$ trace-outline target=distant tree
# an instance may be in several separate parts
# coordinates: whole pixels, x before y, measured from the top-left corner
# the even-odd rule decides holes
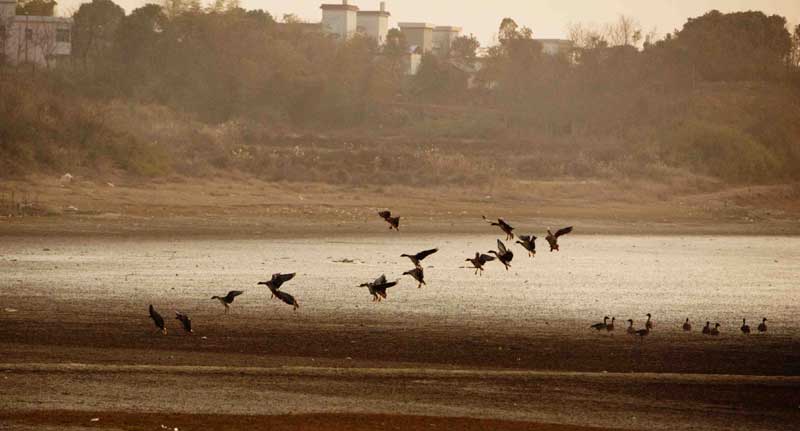
[[[383,51],[386,56],[396,58],[405,54],[408,53],[409,46],[404,33],[397,28],[393,28],[388,30],[386,38],[386,42],[383,48]]]
[[[477,56],[477,52],[480,47],[480,43],[474,35],[470,35],[468,36],[460,36],[454,40],[451,47],[450,56],[457,59],[471,61],[475,60]]]
[[[172,18],[185,13],[192,12],[198,12],[203,9],[199,0],[163,0],[161,7],[167,17]]]
[[[17,4],[16,13],[18,15],[43,16],[53,16],[57,2],[53,0],[18,0]]]
[[[111,0],[92,0],[92,3],[83,3],[73,17],[73,32],[72,49],[75,56],[81,60],[85,68],[91,63],[106,62],[110,57],[117,30],[125,15],[125,11]]]
[[[790,58],[791,64],[796,67],[800,67],[800,23],[794,29],[792,37],[792,54]]]
[[[120,70],[121,78],[121,83],[126,84],[128,91],[139,84],[146,85],[163,71],[164,60],[163,51],[163,35],[169,24],[168,19],[159,5],[149,4],[132,11],[130,15],[123,18],[116,35],[115,53],[119,64],[124,65]]]
[[[643,33],[640,24],[633,18],[624,15],[620,15],[615,23],[607,25],[606,30],[606,35],[610,45],[613,46],[637,46],[639,42],[643,39]]]

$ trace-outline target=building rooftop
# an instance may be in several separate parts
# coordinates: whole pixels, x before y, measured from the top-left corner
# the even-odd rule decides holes
[[[319,7],[324,10],[336,10],[353,11],[358,12],[359,8],[358,7],[354,5],[344,4],[323,4]]]
[[[419,22],[406,22],[402,23],[398,23],[399,28],[426,28],[433,29],[436,27],[432,24]]]
[[[388,17],[392,15],[387,11],[384,11],[378,10],[376,11],[358,11],[359,16],[360,15],[376,15]]]
[[[462,31],[462,28],[457,26],[436,26],[433,30],[440,31],[449,31],[458,32]]]

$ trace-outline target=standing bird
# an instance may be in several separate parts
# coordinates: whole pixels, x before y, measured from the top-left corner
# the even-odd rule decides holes
[[[381,298],[386,299],[387,297],[387,289],[394,286],[398,284],[398,281],[388,282],[384,274],[372,282],[362,284],[358,287],[367,287],[370,293],[373,297],[373,302],[380,302]]]
[[[387,211],[381,211],[377,214],[384,219],[389,225],[389,230],[395,229],[395,230],[399,231],[400,217],[392,217],[391,211],[385,210]]]
[[[164,335],[167,335],[167,330],[165,326],[163,317],[155,310],[152,304],[149,307],[149,314],[155,325]]]
[[[493,222],[489,220],[484,216],[482,216],[483,220],[489,223],[493,226],[498,226],[506,235],[506,240],[510,240],[514,238],[513,232],[514,228],[509,224],[501,218],[498,218],[497,222]]]
[[[606,328],[607,332],[611,332],[615,330],[615,326],[614,321],[615,323],[615,317],[612,317],[611,322],[611,323],[606,326]]]
[[[211,299],[215,299],[219,301],[225,308],[225,314],[229,313],[230,306],[234,301],[236,297],[244,293],[243,291],[229,291],[226,296],[222,297],[216,296],[212,296]]]
[[[629,319],[626,321],[630,324],[629,325],[626,330],[627,333],[631,335],[634,335],[636,332],[635,328],[633,326],[633,320],[631,319]]]
[[[272,293],[280,300],[289,305],[293,305],[293,311],[295,311],[299,308],[299,304],[293,296],[283,291],[277,290],[273,290]]]
[[[714,336],[719,336],[720,334],[719,327],[720,329],[720,324],[718,323],[716,323],[714,328],[710,330],[710,331],[709,335]]]
[[[279,290],[284,283],[289,281],[295,277],[296,273],[283,274],[279,273],[276,273],[272,275],[270,280],[263,282],[258,282],[258,285],[265,285],[269,288],[272,293],[273,298],[275,295],[275,291]]]
[[[191,319],[184,313],[179,312],[181,311],[176,311],[176,320],[180,321],[186,333],[193,334]]]
[[[499,238],[497,241],[497,251],[491,250],[488,253],[494,254],[497,258],[505,267],[508,272],[510,267],[510,263],[513,259],[514,256],[512,251],[508,250]]]
[[[528,251],[529,257],[534,257],[536,253],[535,241],[537,237],[532,235],[528,236],[529,235],[519,235],[519,240],[515,241]]]
[[[476,251],[474,258],[469,258],[465,259],[472,264],[475,269],[475,274],[480,274],[481,276],[484,269],[484,264],[491,261],[495,259],[494,257],[486,254],[482,254]]]
[[[767,332],[767,326],[766,324],[767,318],[763,318],[762,322],[759,324],[757,328],[758,332],[762,333]]]
[[[645,324],[645,328],[649,330],[652,330],[653,328],[653,324],[651,320],[651,315],[652,314],[648,313],[645,315],[647,316],[647,320]]]
[[[546,239],[550,246],[550,251],[559,251],[559,246],[557,241],[560,236],[568,234],[573,231],[573,227],[572,226],[560,229],[559,229],[554,235],[548,227]]]
[[[743,318],[743,324],[740,328],[741,332],[746,335],[750,334],[751,333],[750,326],[746,324],[746,319]]]
[[[405,254],[401,254],[401,257],[408,257],[417,268],[421,268],[421,261],[427,257],[437,252],[438,252],[438,248],[422,251],[413,255]]]
[[[603,330],[607,328],[607,320],[610,318],[607,316],[605,316],[602,323],[597,323],[590,326],[590,328],[599,331]]]
[[[650,329],[646,328],[644,329],[642,329],[635,331],[635,335],[639,336],[641,341],[642,340],[643,340],[645,336],[649,335],[650,331]]]
[[[710,321],[707,321],[705,326],[704,326],[702,330],[702,334],[707,335],[711,334]]]
[[[683,331],[688,332],[692,330],[692,326],[689,321],[689,317],[688,319],[687,317],[682,327]]]
[[[417,268],[404,272],[403,275],[409,275],[413,277],[418,283],[418,288],[419,288],[423,287],[421,286],[426,284],[424,280],[424,272],[422,268],[418,267]]]

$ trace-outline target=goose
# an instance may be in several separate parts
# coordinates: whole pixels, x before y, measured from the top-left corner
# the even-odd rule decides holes
[[[559,229],[554,235],[548,227],[546,239],[550,246],[550,251],[559,251],[559,246],[557,241],[559,237],[570,233],[573,231],[573,227],[572,226],[560,229]]]
[[[401,254],[401,257],[408,257],[417,268],[421,268],[421,261],[427,257],[437,252],[438,252],[438,248],[422,251],[413,255],[405,254]]]
[[[692,330],[692,326],[689,321],[689,317],[688,319],[687,317],[682,327],[683,331],[688,332]]]
[[[483,220],[489,223],[493,226],[498,226],[506,235],[506,240],[510,240],[514,238],[513,232],[514,228],[509,224],[501,218],[497,218],[497,222],[492,222],[482,215]]]
[[[705,325],[702,330],[702,334],[707,335],[711,334],[710,321],[707,321]]]
[[[498,238],[497,245],[498,251],[490,250],[488,253],[494,254],[497,258],[505,267],[508,272],[510,267],[510,263],[513,259],[513,252],[507,249],[505,245]]]
[[[470,262],[473,266],[475,270],[475,274],[478,275],[478,274],[482,275],[484,268],[484,264],[491,261],[496,260],[493,256],[476,252],[474,258],[468,258],[464,261]]]
[[[614,321],[615,323],[615,317],[612,317],[611,322],[611,323],[606,326],[606,328],[607,332],[611,332],[615,330],[615,326]]]
[[[296,273],[283,274],[279,273],[276,273],[271,276],[271,280],[256,283],[259,285],[264,285],[268,287],[272,293],[272,297],[275,296],[274,292],[280,289],[283,284],[293,279],[296,275]]]
[[[762,333],[767,332],[767,326],[766,324],[767,318],[763,318],[761,323],[759,324],[757,328],[758,332]]]
[[[163,317],[155,310],[152,304],[149,307],[149,314],[155,325],[164,335],[167,335],[167,330],[165,326]]]
[[[720,329],[720,324],[718,323],[716,323],[714,328],[711,329],[709,335],[714,336],[719,336],[720,334],[719,327]]]
[[[641,341],[642,340],[643,340],[645,336],[649,335],[650,331],[650,329],[646,328],[644,329],[642,329],[635,331],[635,335],[639,336]]]
[[[750,334],[751,330],[750,331],[750,326],[746,324],[746,320],[747,319],[743,318],[743,323],[741,327],[740,328],[741,332],[746,335],[749,334]]]
[[[645,324],[645,328],[649,330],[652,330],[653,328],[653,324],[651,320],[651,315],[652,314],[648,313],[645,315],[647,316],[647,320]]]
[[[609,318],[608,316],[605,316],[602,323],[597,323],[590,326],[590,328],[599,331],[603,330],[607,328],[607,322]]]
[[[519,235],[519,240],[515,241],[528,251],[529,257],[534,257],[536,253],[535,241],[538,237],[531,235]]]
[[[372,282],[362,284],[358,287],[367,287],[369,292],[373,297],[373,302],[380,302],[381,298],[386,299],[387,297],[387,289],[394,286],[398,284],[399,280],[398,281],[388,282],[384,274]]]
[[[176,320],[179,320],[181,323],[185,332],[190,333],[188,334],[193,334],[192,325],[191,320],[188,315],[179,311],[176,311]]]
[[[418,282],[418,288],[420,288],[424,285],[426,285],[425,281],[424,280],[424,272],[422,268],[416,267],[418,268],[404,272],[403,275],[409,275],[413,278]]]
[[[627,334],[634,335],[636,332],[635,328],[633,326],[633,321],[632,319],[628,319],[627,321],[629,324],[626,330]]]
[[[230,306],[234,301],[236,297],[244,293],[243,291],[229,291],[226,296],[222,297],[216,296],[211,297],[212,300],[217,299],[225,308],[225,314],[229,313]]]
[[[378,212],[378,215],[384,219],[389,225],[389,230],[396,229],[394,230],[399,231],[400,217],[392,217],[391,211],[386,210]]]

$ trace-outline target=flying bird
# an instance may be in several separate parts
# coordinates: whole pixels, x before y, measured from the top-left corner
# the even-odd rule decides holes
[[[510,240],[514,238],[513,232],[514,228],[509,224],[501,218],[497,218],[497,222],[493,222],[489,220],[484,216],[482,216],[483,220],[489,223],[493,226],[498,226],[506,235],[506,240]]]
[[[465,259],[472,264],[475,269],[475,274],[480,274],[481,276],[484,269],[484,264],[491,261],[496,260],[493,256],[476,252],[475,257],[473,258],[469,258]]]
[[[505,245],[498,238],[497,245],[498,251],[490,250],[488,253],[494,254],[501,263],[505,266],[506,270],[509,270],[510,266],[510,262],[512,261],[514,256],[512,251],[506,249]]]
[[[528,236],[529,235],[519,235],[519,240],[515,241],[528,251],[529,257],[534,257],[536,253],[535,241],[537,237],[532,235]]]
[[[427,257],[437,252],[438,252],[438,248],[422,251],[413,255],[406,254],[402,254],[401,257],[408,257],[417,268],[421,268],[421,261]]]
[[[590,328],[599,331],[603,330],[607,328],[607,322],[609,318],[608,316],[605,316],[602,323],[597,323],[590,326]]]
[[[149,307],[149,314],[155,325],[164,335],[167,335],[167,330],[165,326],[163,317],[155,310],[152,304]]]
[[[229,291],[226,296],[222,297],[216,296],[212,296],[211,299],[215,299],[219,301],[225,308],[226,315],[229,311],[230,306],[234,301],[236,297],[244,293],[243,291]]]
[[[283,291],[277,290],[272,290],[273,295],[285,303],[289,305],[293,306],[293,311],[295,311],[299,308],[299,304],[294,297],[290,294]]]
[[[418,282],[418,288],[420,288],[424,285],[426,285],[425,281],[424,280],[424,272],[422,268],[418,267],[414,269],[404,272],[403,275],[409,275],[413,278]]]
[[[400,217],[392,217],[391,211],[385,210],[387,211],[381,211],[377,214],[384,219],[389,225],[389,230],[394,229],[399,231]]]
[[[193,334],[191,319],[184,313],[182,313],[178,311],[176,311],[176,320],[179,320],[181,323],[185,332],[190,333],[188,334]]]
[[[387,297],[387,289],[393,287],[398,284],[398,281],[388,282],[384,274],[372,282],[362,284],[358,287],[367,287],[369,292],[373,297],[373,302],[380,302],[381,298],[386,299]]]
[[[751,333],[750,326],[746,324],[746,319],[743,318],[743,323],[741,327],[740,328],[741,332],[746,335]]]
[[[762,322],[759,324],[757,328],[758,332],[762,333],[767,332],[767,326],[766,324],[767,318],[763,318]]]
[[[258,283],[258,285],[265,285],[269,288],[272,293],[273,298],[275,295],[275,291],[279,290],[283,284],[293,279],[296,275],[296,273],[283,274],[279,273],[276,273],[272,275],[270,280]]]
[[[573,227],[572,226],[560,229],[559,229],[554,235],[548,227],[546,239],[550,246],[550,251],[559,251],[558,239],[559,237],[570,233],[573,231]]]
[[[688,332],[692,330],[692,326],[689,321],[689,317],[688,319],[687,317],[682,327],[683,331]]]

